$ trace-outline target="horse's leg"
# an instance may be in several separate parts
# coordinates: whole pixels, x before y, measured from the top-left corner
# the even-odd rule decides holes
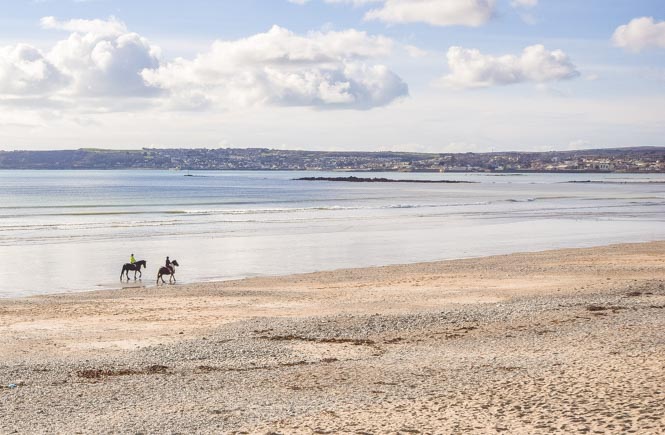
[[[160,284],[159,283],[160,277],[161,279],[161,275],[162,274],[158,273],[157,278],[156,285]]]
[[[123,280],[123,276],[125,272],[124,266],[121,272],[120,278],[121,282]]]

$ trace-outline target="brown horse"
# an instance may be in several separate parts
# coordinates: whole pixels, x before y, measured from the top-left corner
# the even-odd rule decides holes
[[[165,266],[160,268],[158,272],[156,284],[159,284],[160,279],[165,284],[163,277],[165,275],[170,275],[169,283],[176,283],[175,274],[175,267],[179,265],[177,260],[173,260],[168,267]]]
[[[122,280],[125,273],[128,281],[129,281],[129,271],[134,271],[134,278],[136,281],[136,273],[139,272],[139,279],[142,275],[141,268],[147,268],[147,261],[143,260],[139,260],[133,264],[130,263],[124,264],[121,272],[120,279]]]

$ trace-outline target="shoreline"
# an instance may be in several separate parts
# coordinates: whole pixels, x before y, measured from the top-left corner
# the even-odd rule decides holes
[[[383,432],[388,431],[510,433],[621,431],[656,432],[665,430],[665,394],[662,390],[665,316],[665,241],[659,241],[378,267],[153,288],[36,296],[0,300],[0,414],[0,432],[201,432]]]
[[[53,297],[62,296],[83,295],[88,293],[107,292],[115,292],[124,290],[139,289],[148,290],[169,287],[181,288],[195,286],[220,285],[227,283],[240,282],[255,279],[273,279],[312,275],[322,273],[338,273],[348,271],[368,270],[380,268],[402,267],[441,263],[516,255],[524,255],[571,250],[605,248],[636,245],[635,246],[653,243],[665,243],[662,239],[644,241],[612,243],[606,244],[593,244],[586,246],[576,246],[550,249],[524,250],[499,254],[481,255],[475,255],[445,259],[400,263],[394,263],[353,268],[346,267],[291,273],[268,275],[239,276],[226,279],[220,279],[214,278],[210,280],[194,281],[184,281],[175,285],[163,284],[156,285],[152,283],[152,277],[147,279],[145,284],[138,284],[141,280],[126,282],[126,285],[100,285],[98,289],[65,290],[52,293],[39,293],[11,296],[0,295],[0,305],[4,301],[18,300],[28,298]]]

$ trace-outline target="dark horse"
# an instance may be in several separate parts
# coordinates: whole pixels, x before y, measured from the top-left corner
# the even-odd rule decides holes
[[[129,271],[135,271],[134,278],[136,281],[136,273],[139,272],[139,279],[142,275],[141,268],[147,268],[147,261],[143,260],[139,260],[133,264],[129,263],[123,265],[122,271],[120,277],[121,281],[123,279],[123,275],[127,275],[127,279],[129,282]]]
[[[158,285],[161,278],[162,283],[165,283],[163,276],[168,275],[170,276],[169,283],[176,283],[175,274],[175,267],[179,265],[177,261],[173,260],[168,267],[164,266],[159,269],[157,277],[157,283]]]

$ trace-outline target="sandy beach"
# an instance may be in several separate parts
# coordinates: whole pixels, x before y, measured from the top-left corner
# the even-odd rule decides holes
[[[0,300],[0,433],[501,433],[662,433],[665,429],[665,241],[405,265],[201,284],[152,287],[134,286],[120,290]]]

